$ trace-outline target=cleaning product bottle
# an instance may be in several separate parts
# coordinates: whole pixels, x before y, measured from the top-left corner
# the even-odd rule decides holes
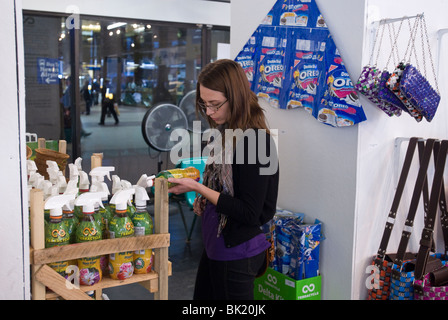
[[[120,238],[134,235],[134,226],[132,221],[127,214],[128,208],[128,203],[129,199],[135,191],[131,188],[126,190],[121,190],[115,193],[110,202],[115,205],[115,214],[109,224],[109,232],[110,238]],[[134,268],[133,263],[133,251],[126,251],[109,255],[109,273],[111,278],[114,279],[123,280],[129,278],[133,275]]]
[[[61,246],[69,244],[70,236],[66,225],[62,219],[62,207],[75,198],[75,195],[57,195],[55,196],[50,196],[45,202],[44,208],[50,211],[50,218],[48,222],[45,227],[45,247],[49,248],[57,246]],[[64,277],[67,277],[66,270],[69,264],[68,261],[61,261],[59,262],[50,263],[49,266],[57,272]]]
[[[49,197],[53,195],[57,195],[55,191],[51,182],[47,180],[41,179],[39,179],[39,184],[38,182],[37,188],[43,191],[44,201],[46,201]],[[45,208],[44,213],[44,219],[45,223],[49,223],[50,214],[50,210]]]
[[[74,215],[75,199],[78,193],[77,183],[73,179],[67,183],[66,191],[65,189],[64,195],[73,195],[73,200],[71,200],[63,206],[63,220],[67,227],[70,237],[70,243],[75,243],[75,232],[76,228],[79,223],[78,218]]]
[[[116,175],[112,175],[112,186],[111,190],[112,198],[118,191],[122,190],[121,181],[120,177]],[[115,204],[109,202],[109,207],[111,208],[113,215],[115,212]]]
[[[95,221],[93,216],[95,203],[101,202],[101,197],[104,195],[100,192],[86,192],[79,195],[74,204],[82,207],[82,217],[77,227],[75,240],[77,243],[101,240],[102,236],[101,229]],[[100,256],[95,256],[78,259],[78,264],[80,275],[80,285],[92,285],[98,282],[102,279],[102,273],[100,263]]]
[[[127,211],[130,218],[132,219],[133,216],[136,210],[136,207],[135,209],[132,193],[129,198]],[[133,189],[131,184],[129,181],[125,180],[121,180],[122,190],[126,190]]]
[[[197,181],[199,181],[200,177],[200,173],[198,169],[194,167],[189,167],[185,168],[178,168],[167,170],[162,171],[158,173],[156,177],[159,178],[191,178]],[[170,188],[176,184],[173,183],[168,183],[168,188]]]
[[[135,192],[135,201],[136,211],[132,219],[134,226],[134,233],[136,237],[141,236],[148,235],[153,233],[153,222],[151,217],[147,211],[147,200],[149,200],[148,194],[145,188],[137,185],[134,186]],[[149,273],[152,268],[152,249],[135,250],[133,255],[134,267],[134,273],[139,274]]]
[[[108,224],[110,220],[111,220],[113,216],[113,212],[109,204],[108,197],[110,194],[109,189],[107,185],[104,181],[104,177],[106,176],[110,179],[109,173],[116,169],[113,167],[96,167],[90,171],[89,175],[93,176],[92,177],[92,183],[90,189],[91,192],[103,192],[107,195],[102,198],[103,207],[98,210],[101,216],[102,221],[102,225],[103,239],[109,238],[108,233],[109,228]]]
[[[37,171],[38,170],[36,165],[34,161],[35,160],[27,160],[27,176],[28,184],[31,184],[29,180]]]

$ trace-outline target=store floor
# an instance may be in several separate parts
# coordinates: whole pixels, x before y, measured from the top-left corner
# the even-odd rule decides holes
[[[83,168],[90,168],[90,154],[98,152],[103,153],[103,165],[107,166],[114,165],[116,170],[111,174],[117,174],[120,178],[135,184],[142,174],[152,175],[157,173],[161,161],[163,161],[162,169],[165,169],[169,159],[167,152],[159,153],[148,146],[142,137],[141,128],[141,120],[148,109],[144,108],[120,106],[119,124],[115,125],[112,117],[106,117],[105,126],[98,125],[100,118],[100,106],[93,106],[90,115],[81,115],[83,130],[91,134],[81,139],[82,161]],[[177,202],[170,200],[169,227],[170,236],[169,259],[172,264],[172,274],[169,278],[168,292],[170,300],[192,300],[197,267],[203,250],[200,219],[196,220],[195,228],[193,229],[191,242],[186,243],[187,236]],[[104,289],[103,292],[112,300],[152,300],[155,296],[137,283],[113,288]],[[183,202],[182,206],[188,230],[193,222],[194,212]],[[148,211],[153,214],[153,205],[149,202]]]
[[[168,294],[169,300],[191,300],[193,296],[195,278],[200,257],[202,253],[203,245],[202,247],[201,226],[200,219],[197,219],[192,234],[192,239],[187,243],[187,234],[185,230],[177,203],[170,202],[169,227],[170,237],[169,260],[172,264],[172,274],[169,278],[168,283]],[[131,284],[129,285],[106,289],[103,290],[110,300],[153,300],[154,294],[150,293],[142,286],[138,284]],[[193,221],[194,213],[183,203],[182,207],[185,217],[187,228],[190,228]],[[153,210],[153,205],[149,205],[148,210],[152,216]]]

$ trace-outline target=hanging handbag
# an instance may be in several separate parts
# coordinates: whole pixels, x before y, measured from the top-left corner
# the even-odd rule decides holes
[[[413,136],[409,141],[401,172],[393,200],[377,254],[372,263],[375,267],[372,273],[376,272],[377,277],[372,279],[371,287],[368,293],[368,300],[387,300],[390,294],[391,276],[393,263],[396,259],[396,254],[386,254],[388,244],[395,222],[397,212],[407,179],[417,145],[419,139]],[[412,254],[406,254],[403,259],[414,259],[416,255]]]
[[[413,288],[415,264],[412,263],[414,259],[411,260],[405,259],[408,243],[412,233],[415,217],[422,193],[423,193],[424,208],[427,208],[428,198],[427,171],[434,148],[435,139],[427,139],[425,145],[419,140],[420,167],[417,176],[415,185],[412,196],[408,213],[405,222],[397,252],[392,269],[391,284],[389,299],[392,300],[412,300],[414,292]]]
[[[407,108],[403,104],[399,98],[387,87],[386,83],[392,74],[387,70],[392,57],[394,61],[394,66],[399,59],[397,43],[398,36],[401,29],[403,20],[402,19],[397,33],[395,35],[395,30],[392,24],[392,28],[389,24],[387,24],[389,32],[388,32],[392,50],[391,51],[384,70],[382,72],[380,78],[378,93],[377,95],[379,99],[390,104],[395,107],[394,114],[399,117],[403,111],[408,112]],[[398,54],[396,59],[394,53]],[[392,35],[391,27],[393,31],[394,35]]]
[[[390,104],[389,102],[381,100],[378,96],[378,92],[380,88],[380,83],[382,72],[376,67],[377,63],[381,46],[384,30],[384,23],[381,34],[380,43],[378,47],[376,60],[375,64],[372,65],[373,56],[375,51],[375,47],[380,33],[379,29],[377,33],[374,42],[369,64],[369,65],[363,67],[363,69],[359,77],[357,82],[354,87],[357,90],[365,96],[379,108],[383,111],[389,116],[393,116],[396,112],[396,107]]]
[[[410,35],[407,48],[404,56],[404,60],[398,64],[388,80],[387,79],[386,85],[397,97],[402,103],[405,107],[410,115],[419,123],[423,118],[422,113],[414,106],[410,100],[400,89],[400,84],[402,80],[404,71],[408,63],[404,62],[405,61],[410,60],[412,53],[415,52],[415,37],[418,25],[419,17],[418,15],[412,28],[408,20],[410,31]]]
[[[430,251],[434,243],[434,227],[439,203],[443,205],[442,210],[442,228],[446,233],[446,210],[443,195],[441,200],[441,194],[445,192],[443,185],[443,176],[446,163],[448,148],[448,140],[443,140],[440,145],[440,149],[438,153],[430,197],[427,218],[421,235],[420,246],[416,260],[414,289],[415,293],[415,298],[419,300],[448,300],[448,267],[445,265],[441,265],[441,260],[439,266],[428,270]],[[447,244],[445,241],[445,250],[444,254],[445,258],[448,253],[447,248]],[[444,238],[446,241],[446,235],[444,232]]]
[[[433,88],[428,80],[420,72],[416,67],[409,63],[404,68],[399,88],[402,93],[425,118],[429,123],[434,117],[441,99],[438,88],[429,42],[426,26],[426,22],[422,14],[419,19],[420,21],[422,44],[422,50],[424,73],[426,74],[425,50],[423,42],[423,36],[426,35],[427,48],[429,55],[437,91]]]

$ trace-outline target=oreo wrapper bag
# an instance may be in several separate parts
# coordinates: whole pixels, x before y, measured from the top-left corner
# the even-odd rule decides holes
[[[254,91],[258,97],[265,100],[271,107],[280,108],[282,104],[282,97],[281,95],[284,78],[285,58],[286,46],[287,42],[286,35],[286,30],[280,28],[260,27],[261,31],[261,42],[262,42],[257,73],[257,79]]]
[[[235,61],[239,63],[243,69],[250,84],[252,90],[254,90],[256,75],[257,71],[256,64],[256,60],[258,57],[258,48],[257,44],[260,31],[259,27],[252,35],[241,51],[235,59]]]
[[[293,48],[295,53],[292,60],[288,64],[290,66],[288,79],[294,79],[285,86],[287,90],[287,94],[286,109],[303,108],[312,115],[319,102],[320,89],[322,88],[322,80],[325,74],[323,71],[322,63],[325,47],[325,42],[318,40],[309,40],[305,38],[304,30],[296,29],[298,30],[290,30],[288,37],[288,42]],[[307,35],[310,33],[306,31]]]
[[[333,40],[330,36],[327,43],[327,48],[325,60],[327,73],[325,82],[326,86],[326,90],[314,115],[319,121],[331,126],[338,127],[343,127],[350,126],[367,119],[360,104],[358,95],[354,88],[353,84],[345,67]]]

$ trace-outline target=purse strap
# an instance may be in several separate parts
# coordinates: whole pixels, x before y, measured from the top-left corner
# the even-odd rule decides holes
[[[440,145],[440,146],[435,167],[434,177],[431,190],[428,211],[428,213],[422,233],[420,243],[420,247],[417,256],[415,270],[415,280],[422,280],[428,260],[429,254],[434,242],[433,236],[434,232],[434,226],[436,221],[437,209],[438,209],[443,182],[443,177],[446,161],[448,149],[448,140],[443,140]],[[418,292],[422,292],[421,286],[415,285],[414,289]],[[445,207],[444,203],[443,207]]]
[[[400,273],[407,248],[411,234],[412,234],[415,217],[422,193],[423,193],[425,212],[428,205],[428,194],[427,173],[431,157],[434,150],[435,139],[426,139],[426,145],[423,141],[419,141],[420,167],[418,172],[414,189],[412,196],[408,213],[403,230],[396,257],[393,263],[399,268],[393,269],[393,277],[400,277]]]
[[[384,33],[384,28],[385,30],[384,24],[384,20],[381,20],[379,24],[379,27],[376,33],[371,54],[369,61],[369,65],[374,66],[376,66],[379,58],[379,53],[380,55],[382,41]],[[379,39],[379,43],[378,48],[376,52],[376,56],[375,61],[374,63],[373,60],[375,52],[375,48],[378,41]]]
[[[387,220],[376,258],[374,260],[375,265],[381,266],[383,262],[385,257],[388,244],[395,222],[397,212],[409,172],[411,166],[415,151],[417,145],[418,139],[417,137],[411,137],[408,146],[404,160],[403,165],[393,200]]]

